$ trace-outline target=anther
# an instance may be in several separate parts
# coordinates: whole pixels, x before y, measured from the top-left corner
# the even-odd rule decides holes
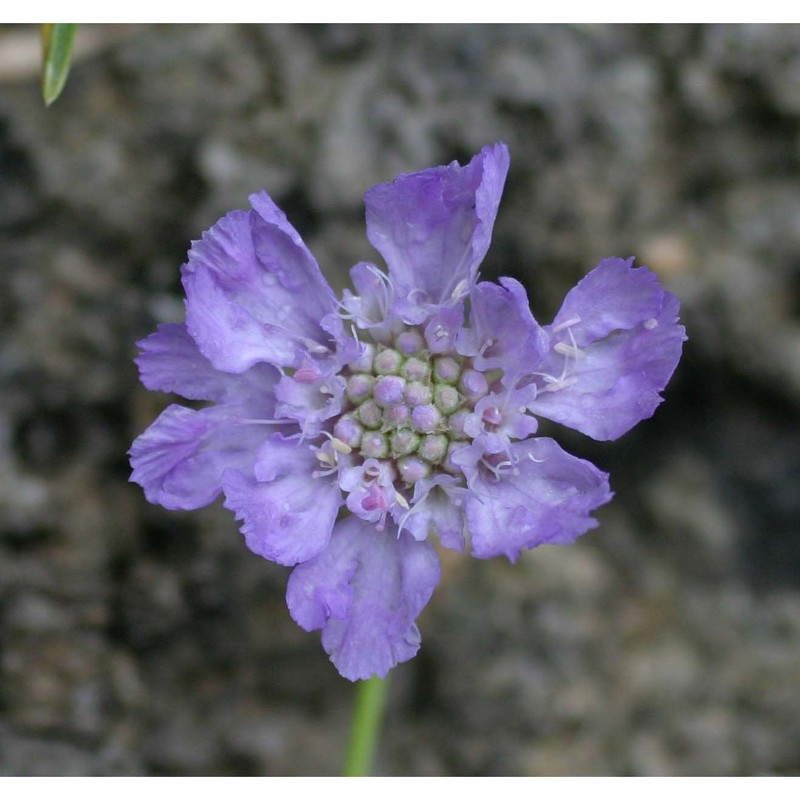
[[[554,327],[552,330],[553,333],[558,333],[572,326],[581,322],[581,318],[579,316],[575,315]]]
[[[644,328],[648,330],[654,330],[658,325],[658,321],[654,318],[650,318],[643,323]]]
[[[584,356],[583,352],[578,348],[565,342],[560,342],[553,346],[554,351],[566,357],[571,357],[576,359],[581,358]]]
[[[395,491],[394,501],[404,509],[409,511],[410,505],[404,496],[400,492]]]
[[[328,453],[321,449],[317,449],[314,453],[317,460],[322,464],[328,466],[335,466],[335,458]]]
[[[457,300],[467,293],[469,288],[469,283],[468,279],[462,279],[456,286],[453,290],[451,294],[451,299]]]

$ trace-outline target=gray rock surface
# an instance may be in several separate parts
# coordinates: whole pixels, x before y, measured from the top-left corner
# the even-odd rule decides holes
[[[800,773],[800,31],[795,26],[340,26],[87,27],[93,45],[75,64],[62,99],[45,111],[34,78],[0,72],[0,775],[235,774],[336,775],[343,755],[353,690],[330,667],[317,639],[291,623],[283,601],[286,572],[247,551],[231,515],[219,506],[189,514],[149,506],[129,478],[125,450],[170,399],[143,390],[132,362],[135,340],[183,313],[177,273],[191,239],[262,186],[283,206],[337,287],[352,263],[372,256],[363,228],[362,193],[379,180],[471,155],[484,144],[503,138],[512,150],[512,169],[483,275],[513,274],[527,285],[536,316],[547,322],[568,288],[603,256],[636,254],[681,297],[689,336],[683,361],[656,416],[616,443],[600,445],[559,430],[564,446],[611,471],[616,497],[599,515],[601,526],[572,547],[537,549],[513,565],[446,556],[444,581],[421,619],[423,649],[417,658],[395,670],[377,771],[387,775],[703,775]],[[36,30],[8,25],[0,30],[0,47]]]

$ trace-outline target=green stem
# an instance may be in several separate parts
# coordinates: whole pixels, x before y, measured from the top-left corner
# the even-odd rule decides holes
[[[359,682],[357,687],[353,721],[344,770],[344,774],[349,777],[366,776],[370,773],[379,735],[384,708],[388,681],[375,677],[368,680]]]

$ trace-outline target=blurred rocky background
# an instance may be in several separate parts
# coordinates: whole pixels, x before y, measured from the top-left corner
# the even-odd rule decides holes
[[[681,298],[690,341],[657,415],[616,443],[600,444],[560,431],[565,447],[611,471],[616,500],[598,514],[602,525],[574,546],[528,552],[516,566],[446,555],[445,580],[421,619],[423,647],[418,657],[395,671],[377,770],[384,775],[699,775],[800,773],[800,29],[790,26],[399,26],[278,26],[82,27],[66,93],[46,111],[39,96],[37,28],[6,25],[0,33],[0,775],[331,775],[340,770],[353,690],[328,663],[316,635],[303,633],[290,619],[282,600],[287,572],[249,553],[230,514],[220,507],[175,514],[147,504],[138,486],[128,484],[128,445],[170,400],[138,385],[134,341],[182,313],[178,270],[191,239],[263,186],[285,210],[338,287],[351,263],[373,256],[364,234],[362,198],[367,187],[396,175],[459,159],[500,138],[510,145],[513,165],[483,275],[511,274],[526,282],[536,317],[549,322],[566,290],[604,255],[638,256]]]

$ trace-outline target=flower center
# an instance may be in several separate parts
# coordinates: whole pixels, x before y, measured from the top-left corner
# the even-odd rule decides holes
[[[390,462],[399,479],[408,488],[437,470],[458,471],[448,457],[455,443],[465,444],[470,438],[464,431],[464,424],[479,400],[489,393],[489,383],[485,375],[473,369],[472,360],[454,353],[434,354],[428,348],[422,331],[415,327],[407,327],[396,333],[389,342],[365,344],[361,357],[344,369],[346,406],[334,427],[333,435],[363,458]]]

